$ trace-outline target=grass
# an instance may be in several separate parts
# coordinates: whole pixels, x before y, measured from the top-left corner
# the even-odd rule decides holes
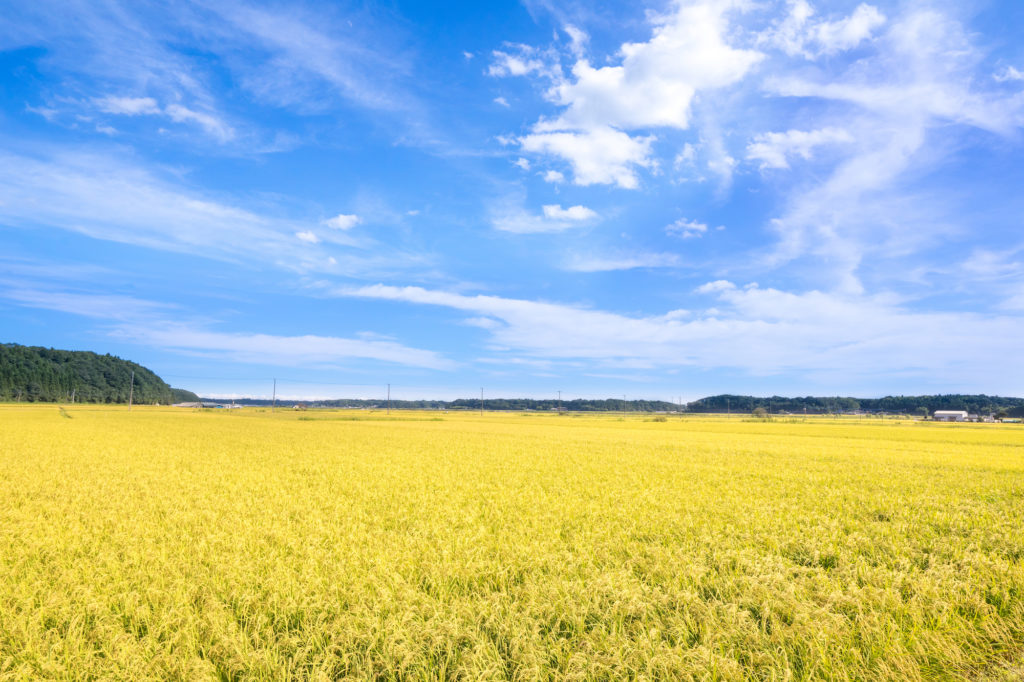
[[[68,406],[65,417],[51,406],[0,406],[0,679],[325,679],[1017,680],[1024,654],[1024,429],[1017,425],[953,425],[874,420],[747,421],[714,417],[645,421],[649,417],[468,414],[401,413],[357,421],[339,413],[197,412],[164,408]]]

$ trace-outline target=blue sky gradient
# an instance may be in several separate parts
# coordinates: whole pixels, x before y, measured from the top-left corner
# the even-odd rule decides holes
[[[646,3],[290,3],[184,2],[167,5],[110,1],[0,4],[0,335],[3,341],[113,353],[145,364],[172,383],[208,395],[269,397],[274,376],[283,397],[381,397],[388,382],[395,397],[523,396],[693,398],[714,393],[862,395],[968,392],[1022,395],[1024,383],[1024,191],[1024,4],[1017,2],[682,1]]]

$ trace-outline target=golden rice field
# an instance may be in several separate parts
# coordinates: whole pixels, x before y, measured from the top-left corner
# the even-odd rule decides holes
[[[353,680],[1016,680],[1024,676],[1024,429],[1019,425],[962,425],[816,419],[789,423],[701,417],[648,422],[643,417],[339,412],[195,411],[166,408],[11,406],[0,407],[0,679]]]

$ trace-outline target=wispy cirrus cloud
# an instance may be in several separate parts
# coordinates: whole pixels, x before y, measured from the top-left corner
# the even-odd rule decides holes
[[[959,22],[932,9],[912,9],[886,22],[886,30],[874,39],[874,52],[835,73],[813,77],[776,75],[766,81],[767,92],[813,106],[825,101],[836,105],[832,126],[808,133],[763,134],[748,147],[748,155],[773,168],[786,164],[792,155],[809,156],[819,144],[842,144],[842,150],[825,179],[797,186],[786,201],[786,209],[771,223],[780,240],[768,262],[773,267],[800,257],[824,258],[829,262],[828,276],[838,286],[853,293],[864,290],[858,271],[866,254],[894,249],[892,244],[918,232],[907,228],[921,220],[921,201],[904,199],[922,190],[914,188],[914,179],[940,157],[927,144],[934,130],[951,131],[951,125],[977,129],[998,135],[1010,135],[1024,123],[1024,97],[981,87],[974,77],[983,55]],[[946,238],[942,227],[931,231],[931,240]],[[929,242],[928,232],[914,238],[923,245]]]
[[[596,255],[574,254],[565,261],[564,269],[573,272],[590,273],[620,271],[651,268],[671,268],[680,266],[681,260],[677,254],[667,253],[620,253],[616,254]]]
[[[450,308],[496,322],[485,327],[495,347],[536,359],[587,360],[608,366],[646,367],[691,366],[740,369],[757,376],[793,372],[821,378],[844,376],[848,367],[860,367],[863,374],[884,383],[895,372],[909,385],[929,387],[938,375],[943,384],[977,388],[978,376],[991,377],[1024,332],[1024,318],[1014,315],[916,312],[892,297],[855,296],[814,291],[792,293],[750,285],[741,287],[724,280],[700,290],[712,298],[713,307],[703,311],[676,310],[660,315],[639,317],[569,305],[481,295],[473,296],[413,287],[375,286],[336,289],[335,295]],[[1005,391],[1024,378],[1024,369],[1013,369],[999,387]],[[970,347],[984,350],[964,356],[959,350]],[[922,347],[921,338],[931,338],[936,342]]]
[[[811,131],[790,130],[783,133],[770,132],[757,135],[747,147],[747,159],[760,161],[760,169],[788,169],[790,157],[798,157],[808,161],[812,158],[813,150],[818,147],[831,144],[849,143],[854,141],[853,136],[846,130],[835,128],[824,128]]]
[[[184,2],[158,7],[115,0],[103,3],[64,3],[58,13],[46,3],[28,3],[11,9],[0,31],[0,49],[40,45],[48,50],[41,67],[59,78],[60,86],[46,93],[54,119],[72,126],[84,115],[147,115],[197,129],[237,152],[280,148],[279,136],[257,117],[246,115],[254,100],[305,115],[348,107],[384,114],[403,142],[431,147],[441,144],[446,132],[431,122],[433,113],[424,103],[412,74],[415,56],[408,51],[404,34],[397,24],[380,21],[372,11],[353,8],[313,8],[301,3],[274,6],[235,1],[219,3]],[[229,91],[217,86],[228,73],[236,87]]]
[[[352,338],[316,335],[278,335],[258,332],[218,330],[213,322],[188,321],[189,314],[180,306],[117,294],[99,294],[89,291],[77,291],[47,286],[39,288],[1,279],[0,283],[7,284],[0,291],[0,298],[26,307],[58,311],[95,320],[100,323],[99,333],[120,340],[146,347],[252,364],[309,368],[341,365],[352,362],[371,361],[435,370],[451,370],[456,364],[437,352],[410,347],[391,339],[373,334],[362,334]]]
[[[43,156],[0,151],[0,217],[8,226],[67,230],[101,240],[130,244],[160,251],[168,251],[264,266],[269,265],[293,272],[343,272],[350,276],[399,271],[408,267],[423,267],[425,256],[362,238],[357,240],[343,231],[319,229],[317,222],[289,217],[282,208],[265,203],[254,209],[223,195],[215,196],[184,184],[180,179],[117,155],[102,155],[93,150],[73,152],[64,150]]]

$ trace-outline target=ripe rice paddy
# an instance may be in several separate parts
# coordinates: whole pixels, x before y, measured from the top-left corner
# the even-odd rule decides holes
[[[653,423],[641,417],[486,414],[212,411],[136,407],[0,406],[0,680],[54,679],[387,680],[614,680],[1014,680],[1024,675],[1024,432],[1019,425],[960,425],[870,420],[759,421],[688,417]]]

